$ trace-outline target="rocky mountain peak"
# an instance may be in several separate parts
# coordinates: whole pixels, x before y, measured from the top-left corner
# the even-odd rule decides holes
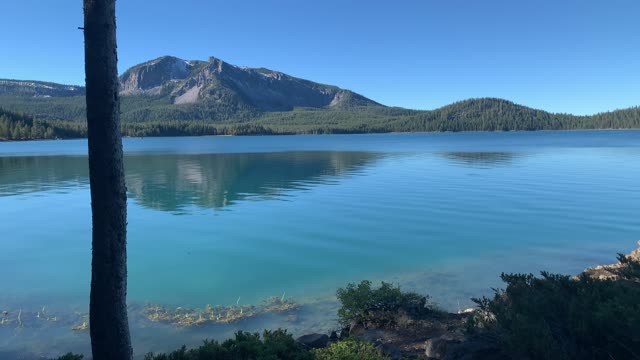
[[[159,58],[137,65],[129,69],[120,77],[121,91],[122,95],[145,94],[155,94],[159,93],[163,85],[170,81],[183,80],[189,75],[193,65],[191,62],[172,56],[164,56]]]
[[[261,111],[287,111],[297,107],[312,107],[317,108],[380,105],[364,97],[340,88],[293,77],[280,72],[262,68],[238,67],[213,56],[206,61],[193,60],[189,61],[171,56],[166,56],[137,65],[128,70],[120,77],[122,95],[153,95],[170,96],[173,104],[188,104],[205,102],[238,104]]]

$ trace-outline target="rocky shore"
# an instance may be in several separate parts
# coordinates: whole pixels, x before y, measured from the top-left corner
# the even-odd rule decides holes
[[[585,274],[592,278],[602,280],[618,280],[620,276],[619,272],[624,266],[623,262],[619,262],[615,264],[601,265],[589,268],[584,271],[584,275]],[[639,248],[624,256],[627,260],[639,262],[640,260],[640,239],[638,243]]]
[[[348,337],[354,337],[367,342],[373,343],[380,355],[386,356],[393,360],[410,358],[423,359],[507,359],[490,337],[476,336],[469,336],[466,330],[469,317],[475,313],[476,309],[467,309],[458,313],[438,313],[427,319],[413,319],[405,314],[399,314],[397,321],[394,326],[378,326],[354,322],[350,325],[337,331],[332,331],[330,335],[322,334],[310,334],[299,337],[297,341],[311,348],[325,347],[334,342],[342,340]]]
[[[282,329],[278,341],[283,341],[304,354],[305,358],[325,360],[343,359],[343,355],[332,355],[332,349],[344,349],[350,346],[361,346],[368,351],[365,357],[352,348],[348,359],[379,359],[484,360],[553,358],[564,359],[582,358],[605,359],[637,358],[640,353],[640,299],[640,240],[638,249],[626,255],[619,254],[617,263],[591,267],[574,276],[561,275],[542,272],[540,276],[521,274],[503,274],[504,290],[496,290],[492,297],[472,299],[478,306],[453,313],[441,310],[426,296],[401,290],[399,286],[383,282],[378,288],[366,281],[339,289],[337,295],[341,307],[337,313],[341,326],[322,333],[311,333],[295,338]],[[208,306],[203,310],[180,308],[176,309],[147,305],[140,312],[145,325],[154,324],[199,330],[204,337],[211,335],[209,325],[217,327],[236,324],[237,329],[241,320],[254,319],[277,313],[295,322],[303,307],[283,296],[273,297],[262,306]],[[78,318],[62,316],[44,307],[36,311],[0,312],[0,328],[15,329],[62,326],[80,333],[88,328],[85,314],[78,313]],[[0,351],[0,358],[44,359],[35,355],[31,357]],[[329,319],[321,325],[307,328],[323,329],[336,323]],[[255,332],[254,344],[261,344],[260,336]],[[292,324],[286,328],[299,333]],[[149,359],[165,359],[161,356]]]
[[[508,359],[512,357],[504,353],[496,339],[490,332],[469,332],[469,320],[475,316],[491,316],[491,314],[481,314],[479,309],[472,308],[455,313],[438,312],[426,319],[415,319],[400,311],[392,325],[377,326],[371,323],[353,322],[348,326],[336,331],[332,331],[330,335],[322,334],[311,334],[300,337],[297,341],[308,347],[313,348],[325,347],[332,343],[348,337],[354,337],[374,344],[379,354],[395,360],[411,358],[418,359],[469,360],[473,359],[488,360]],[[581,281],[585,275],[588,279],[619,281],[621,272],[629,265],[625,259],[637,265],[640,260],[640,241],[638,241],[639,248],[624,257],[617,264],[602,265],[588,268],[580,274],[573,277],[572,281]]]

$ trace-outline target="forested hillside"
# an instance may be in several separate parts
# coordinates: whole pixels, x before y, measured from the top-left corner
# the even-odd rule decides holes
[[[309,109],[299,108],[285,112],[261,112],[237,118],[231,116],[226,120],[213,121],[205,116],[197,117],[195,112],[184,111],[173,120],[156,119],[147,117],[144,121],[135,121],[123,116],[123,136],[148,136],[257,135],[290,134],[373,133],[396,132],[482,131],[609,129],[640,129],[640,106],[588,116],[577,116],[566,114],[555,114],[520,106],[506,100],[485,98],[462,101],[431,111],[421,111],[384,107],[354,107],[348,110],[332,109]],[[75,104],[78,110],[71,110],[74,106],[66,107],[64,103],[39,101],[37,107],[26,106],[37,114],[50,108],[52,113],[62,114],[66,112],[74,115],[65,120],[61,117],[42,116],[35,119],[29,115],[0,110],[0,139],[40,139],[85,137],[86,125],[81,114],[85,108],[80,104]],[[133,105],[129,99],[124,101],[123,109]],[[189,114],[195,115],[190,119]]]
[[[320,84],[268,69],[234,66],[212,56],[208,61],[187,60],[166,56],[134,66],[120,76],[121,100],[121,117],[124,136],[144,136],[296,134],[392,132],[475,131],[550,130],[589,129],[640,129],[640,108],[636,107],[588,116],[552,113],[519,105],[503,99],[489,98],[468,99],[429,111],[422,111],[384,106],[359,94],[331,85]],[[29,139],[83,137],[86,132],[84,87],[44,82],[0,79],[0,106],[4,109],[0,132],[0,139]]]
[[[265,113],[254,122],[277,132],[308,133],[346,133],[391,132],[482,131],[552,130],[595,129],[640,129],[640,107],[636,107],[588,116],[577,116],[566,114],[555,114],[518,105],[506,100],[491,98],[481,98],[462,101],[430,111],[420,111],[397,108],[355,108],[348,111],[330,111],[297,109],[291,112]]]
[[[0,108],[0,140],[18,140],[41,139],[72,138],[86,137],[86,125],[81,122],[57,121],[46,121],[35,119],[31,116],[20,113],[10,112]]]

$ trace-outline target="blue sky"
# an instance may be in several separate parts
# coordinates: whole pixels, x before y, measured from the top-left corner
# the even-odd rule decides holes
[[[299,77],[351,89],[384,104],[419,109],[430,109],[471,97],[501,97],[526,105],[551,111],[584,114],[640,105],[640,0],[538,0],[534,1],[460,0],[371,1],[329,0],[248,1],[182,0],[117,0],[119,56],[120,72],[138,63],[164,55],[173,55],[186,59],[205,59],[215,56],[236,65],[271,68]],[[19,0],[0,3],[0,77],[42,80],[74,84],[84,84],[83,37],[78,28],[82,23],[82,0]]]

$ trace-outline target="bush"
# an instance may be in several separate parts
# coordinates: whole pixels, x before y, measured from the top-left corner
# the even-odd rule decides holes
[[[273,331],[265,330],[261,339],[259,333],[249,333],[240,331],[235,334],[235,339],[230,339],[220,343],[216,341],[211,341],[205,340],[203,345],[198,348],[187,350],[184,346],[179,350],[166,354],[161,354],[155,355],[151,352],[145,356],[145,360],[309,360],[313,359],[312,353],[304,349],[284,330],[277,330]]]
[[[348,338],[344,340],[332,344],[326,348],[313,350],[314,358],[316,360],[388,360],[389,358],[378,354],[378,353],[371,343],[366,342],[352,338]]]
[[[499,341],[514,357],[536,359],[623,359],[640,358],[640,283],[629,281],[597,280],[583,275],[577,280],[567,276],[551,274],[544,272],[539,279],[531,274],[502,274],[501,278],[507,285],[506,290],[497,290],[492,298],[473,299],[479,306],[479,310],[472,320],[473,327],[483,327],[496,331]]]
[[[619,253],[617,257],[620,266],[613,270],[614,274],[620,277],[621,280],[625,281],[629,281],[640,282],[640,260],[639,262],[636,254],[636,258]]]
[[[365,324],[372,323],[383,325],[395,323],[397,317],[401,312],[411,317],[418,318],[433,313],[435,307],[428,302],[428,297],[412,292],[402,292],[398,286],[394,286],[390,283],[382,282],[380,287],[376,289],[372,289],[371,282],[365,280],[356,285],[353,283],[348,284],[346,288],[341,288],[337,290],[337,297],[342,305],[338,312],[338,316],[343,324],[348,324],[354,321]]]
[[[57,360],[81,360],[84,358],[83,355],[74,354],[70,352],[56,359]]]

